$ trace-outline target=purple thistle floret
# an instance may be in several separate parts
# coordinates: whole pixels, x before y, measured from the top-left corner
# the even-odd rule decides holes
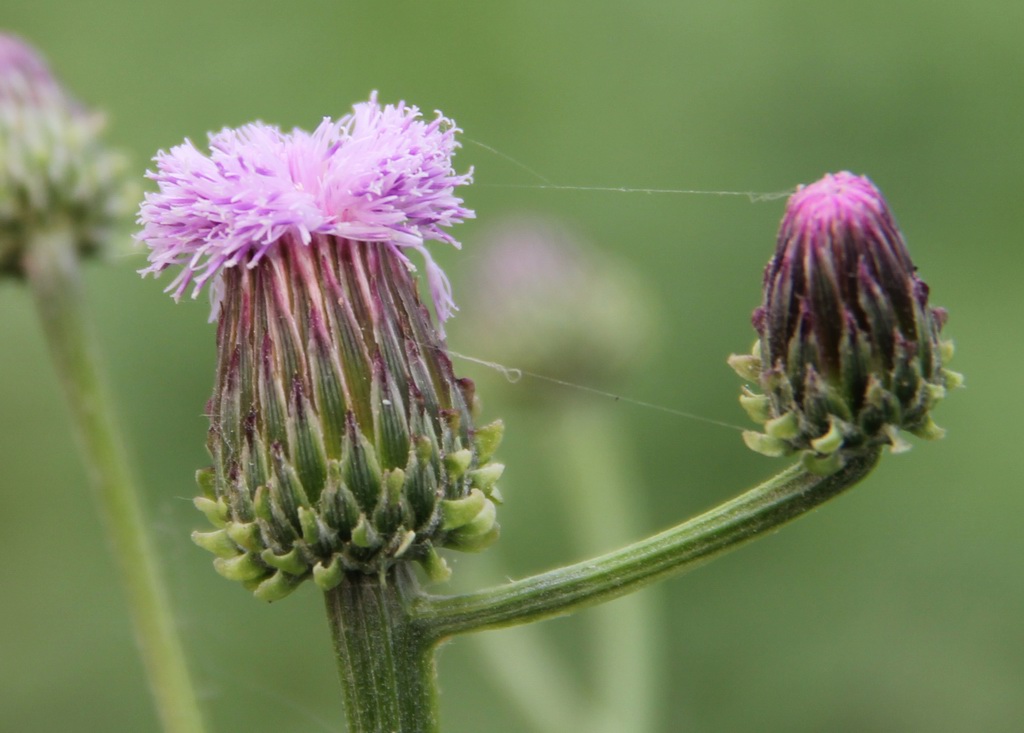
[[[426,275],[439,319],[443,323],[454,309],[449,282],[424,245],[428,239],[459,245],[443,228],[475,216],[454,193],[454,187],[471,182],[472,172],[456,174],[451,159],[458,146],[455,123],[438,113],[434,121],[422,121],[419,109],[402,103],[380,107],[374,92],[368,102],[356,105],[351,113],[334,122],[326,117],[312,134],[296,128],[290,134],[259,122],[210,134],[210,155],[203,154],[189,141],[155,157],[158,170],[146,174],[158,183],[159,193],[148,193],[140,208],[138,223],[143,227],[137,238],[150,246],[149,265],[142,274],[156,274],[175,264],[183,268],[167,290],[178,300],[191,284],[193,297],[224,269],[240,265],[253,268],[276,246],[308,246],[316,234],[363,242],[388,243],[399,249],[417,249],[425,259]]]

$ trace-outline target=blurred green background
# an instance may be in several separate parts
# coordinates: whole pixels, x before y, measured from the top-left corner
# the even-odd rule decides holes
[[[383,101],[402,99],[454,117],[467,135],[564,185],[779,191],[842,168],[869,175],[886,192],[936,304],[946,306],[967,386],[936,412],[949,437],[887,459],[863,485],[792,527],[647,592],[656,607],[653,731],[1019,731],[1024,729],[1024,452],[1020,447],[1022,332],[1024,109],[1024,5],[1019,0],[808,2],[549,2],[278,2],[5,0],[0,25],[37,44],[77,96],[110,112],[109,139],[127,150],[140,177],[154,151],[253,119],[309,128],[379,90]],[[320,600],[312,587],[269,607],[218,577],[187,535],[204,521],[190,505],[193,470],[206,464],[202,410],[212,384],[214,334],[205,300],[174,306],[157,282],[139,280],[140,254],[87,269],[88,291],[193,667],[215,731],[342,731],[340,700]],[[112,569],[27,291],[0,282],[0,729],[14,732],[158,730]],[[619,392],[743,425],[737,380],[723,360],[754,340],[749,320],[784,203],[732,197],[624,194],[505,188],[493,184],[536,184],[537,177],[468,141],[457,160],[478,174],[466,198],[479,217],[455,231],[465,250],[439,252],[460,300],[489,222],[523,211],[557,216],[636,270],[658,312],[662,332],[654,351]],[[783,466],[745,450],[736,432],[612,402],[623,450],[636,462],[625,491],[649,533],[740,491]],[[562,489],[545,462],[531,459],[547,436],[525,406],[505,406],[496,387],[484,414],[507,419],[503,571],[516,576],[580,558],[558,529],[574,519],[549,498]],[[496,686],[472,639],[458,639],[439,655],[445,731],[530,731],[526,716]],[[542,628],[584,692],[594,679],[587,612]],[[458,332],[450,329],[453,349],[488,359]],[[460,556],[454,568],[466,578],[486,560]],[[462,370],[490,385],[477,366]]]

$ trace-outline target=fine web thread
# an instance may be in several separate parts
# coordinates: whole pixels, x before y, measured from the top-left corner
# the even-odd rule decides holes
[[[554,186],[553,182],[532,168],[527,166],[518,160],[509,155],[502,152],[491,146],[479,141],[463,136],[464,140],[481,148],[497,156],[502,158],[530,174],[549,186]],[[490,184],[493,185],[501,185],[499,184]]]
[[[632,398],[585,385],[490,361],[447,350],[449,356],[486,367],[500,373],[511,384],[518,384],[524,376],[529,378],[623,403],[721,427],[743,432],[748,429],[737,425],[659,404]]]
[[[790,196],[795,192],[795,188],[774,192],[732,191],[685,189],[636,188],[604,186],[584,186],[545,184],[514,184],[492,183],[476,183],[477,186],[495,188],[599,192],[693,195],[720,196],[738,196],[748,198],[752,203],[756,203],[779,200]]]
[[[744,197],[753,203],[773,201],[789,197],[795,192],[796,186],[782,191],[768,192],[688,189],[582,185],[569,185],[557,184],[547,177],[511,156],[483,142],[463,136],[462,139],[487,151],[513,164],[538,179],[541,183],[535,184],[500,183],[478,182],[475,186],[499,188],[591,192],[632,193],[648,194],[699,195],[725,197],[729,196]]]

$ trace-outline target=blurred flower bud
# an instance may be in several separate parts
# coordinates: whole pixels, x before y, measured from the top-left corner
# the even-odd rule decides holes
[[[760,337],[751,356],[733,356],[729,362],[739,374],[763,388],[763,396],[746,389],[740,401],[765,432],[744,434],[749,447],[768,455],[783,455],[802,450],[807,467],[828,473],[843,465],[844,453],[889,445],[896,451],[908,447],[897,435],[900,429],[928,439],[943,435],[931,419],[931,410],[948,389],[962,383],[959,375],[943,367],[952,354],[952,343],[938,338],[946,317],[945,310],[928,306],[928,286],[917,277],[902,236],[880,191],[867,179],[843,171],[798,189],[788,202],[779,233],[777,249],[764,274],[764,303],[753,312],[753,324]]]
[[[123,158],[107,150],[99,138],[104,125],[103,116],[88,110],[71,98],[54,78],[42,57],[23,41],[10,34],[0,33],[0,275],[22,275],[22,256],[33,232],[55,226],[72,226],[76,245],[82,255],[92,254],[108,244],[113,227],[126,211],[132,188],[123,178]]]
[[[159,193],[148,195],[139,216],[155,273],[176,262],[185,266],[171,287],[176,296],[213,278],[218,319],[218,379],[207,410],[211,421],[208,444],[215,465],[198,475],[204,494],[195,501],[217,529],[193,535],[196,542],[218,556],[214,566],[224,576],[241,581],[263,600],[277,600],[310,576],[325,590],[339,584],[347,573],[384,574],[396,561],[418,560],[432,577],[444,577],[447,571],[435,548],[480,549],[497,537],[495,484],[503,467],[490,461],[501,435],[501,423],[476,429],[472,418],[473,382],[455,377],[440,331],[419,299],[404,247],[423,251],[425,238],[452,240],[438,228],[470,216],[452,190],[470,179],[451,170],[455,128],[444,117],[425,124],[414,107],[379,106],[373,97],[338,122],[327,120],[312,134],[297,129],[288,135],[261,123],[212,135],[210,158],[187,143],[157,157]],[[428,259],[428,276],[442,316],[451,305],[443,273]]]
[[[464,341],[473,344],[474,351],[498,362],[554,378],[592,385],[612,383],[651,350],[654,308],[640,282],[625,265],[614,261],[584,242],[559,221],[537,216],[518,216],[485,231],[480,255],[475,259],[466,317],[459,322]]]

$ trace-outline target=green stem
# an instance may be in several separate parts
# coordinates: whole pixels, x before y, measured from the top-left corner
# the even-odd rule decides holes
[[[200,733],[204,728],[165,590],[115,422],[109,408],[110,401],[100,376],[94,342],[86,311],[78,259],[71,230],[64,226],[36,232],[27,248],[23,266],[34,295],[52,357],[71,410],[72,418],[112,551],[117,559],[122,583],[126,593],[142,657],[164,730],[168,733]]]
[[[447,597],[422,597],[414,608],[425,633],[437,640],[467,632],[516,625],[561,615],[625,594],[664,577],[688,569],[724,551],[733,548],[808,511],[850,487],[870,473],[879,458],[878,450],[851,457],[843,468],[829,476],[815,475],[796,465],[734,499],[676,527],[622,549],[597,558],[476,593]]]
[[[382,577],[355,573],[347,575],[341,584],[324,594],[339,669],[349,733],[434,733],[438,732],[436,680],[432,647],[413,623],[408,601],[419,591],[410,568],[401,565]]]

